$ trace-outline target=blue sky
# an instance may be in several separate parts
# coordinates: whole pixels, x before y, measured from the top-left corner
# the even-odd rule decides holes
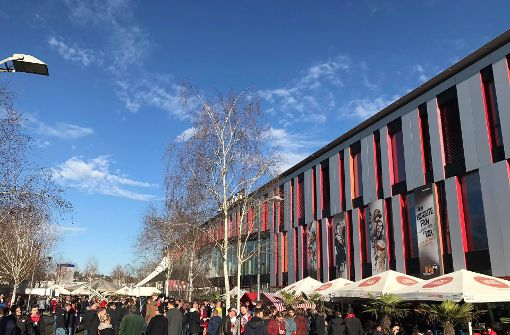
[[[16,52],[32,54],[49,64],[50,77],[21,74],[1,75],[16,92],[16,107],[30,119],[28,128],[40,148],[37,160],[61,173],[60,182],[69,187],[65,196],[73,203],[74,211],[61,222],[65,234],[58,247],[58,258],[83,265],[89,256],[96,256],[103,272],[108,273],[115,264],[133,263],[133,241],[146,208],[163,197],[162,188],[165,150],[169,142],[179,138],[190,126],[189,118],[179,102],[180,84],[190,82],[207,93],[250,88],[259,94],[266,119],[273,130],[273,139],[282,149],[286,160],[281,166],[292,165],[496,36],[509,28],[510,2],[506,1],[333,1],[147,1],[123,0],[41,0],[4,3],[0,9],[0,24],[2,28],[2,58]]]

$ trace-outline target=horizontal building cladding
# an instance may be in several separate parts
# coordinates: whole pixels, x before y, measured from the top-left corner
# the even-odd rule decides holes
[[[264,246],[269,253],[268,265],[262,273],[269,273],[269,284],[275,286],[286,285],[310,275],[324,281],[342,276],[356,281],[384,269],[392,269],[423,277],[435,271],[446,272],[466,268],[499,276],[510,276],[510,239],[504,239],[510,232],[505,209],[510,203],[510,30],[459,62],[283,173],[274,192],[284,197],[284,205],[280,201],[268,202],[270,215],[264,216],[264,225],[270,231]],[[434,262],[425,266],[425,248]],[[432,220],[430,233],[422,229]],[[422,240],[427,236],[435,239]]]

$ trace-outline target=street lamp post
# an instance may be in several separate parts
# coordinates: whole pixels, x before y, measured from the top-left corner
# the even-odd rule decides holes
[[[0,72],[22,72],[49,76],[48,68],[47,64],[33,56],[25,54],[14,54],[14,55],[5,59],[0,62],[0,66],[4,64],[4,68],[0,67]],[[12,62],[12,66],[8,66],[8,62]]]
[[[261,262],[260,258],[261,254],[261,236],[262,220],[259,220],[260,223],[258,229],[258,239],[257,260],[257,301],[261,300],[260,299],[261,283]],[[262,200],[262,204],[268,202],[266,201],[274,200],[280,202],[282,202],[284,199],[277,195],[272,197],[271,198]]]

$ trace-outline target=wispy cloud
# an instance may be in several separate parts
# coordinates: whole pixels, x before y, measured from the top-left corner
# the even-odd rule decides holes
[[[72,157],[53,170],[56,179],[66,186],[73,187],[83,192],[95,194],[101,194],[143,201],[153,200],[157,196],[140,192],[132,189],[147,188],[154,188],[158,185],[132,179],[123,174],[118,171],[113,172],[109,170],[112,162],[109,156],[98,156],[96,158],[85,160],[80,157]]]
[[[274,128],[270,127],[268,131],[267,138],[274,146],[278,148],[282,156],[282,161],[279,168],[282,172],[304,159],[320,147],[324,145],[326,141],[314,139],[312,136],[289,132],[287,129],[281,128]]]
[[[393,102],[397,100],[400,96],[396,95],[390,98],[388,98],[384,95],[371,99],[369,98],[353,99],[349,101],[343,106],[341,108],[341,118],[353,118],[361,120],[364,120],[375,114]]]
[[[258,95],[270,106],[265,110],[270,114],[274,115],[279,114],[280,125],[287,126],[299,121],[301,122],[324,123],[326,120],[326,112],[335,106],[335,101],[332,91],[344,86],[342,79],[342,75],[348,72],[351,68],[351,61],[349,57],[344,55],[340,55],[332,59],[315,64],[302,72],[300,76],[283,87],[276,88],[272,89],[260,90]]]
[[[37,134],[48,137],[56,137],[60,139],[76,139],[90,135],[94,133],[93,128],[85,127],[65,122],[58,122],[54,124],[48,124],[40,120],[34,115],[28,115],[28,119],[33,126],[34,129]]]
[[[86,232],[87,230],[87,228],[82,226],[74,225],[55,225],[55,228],[61,232],[66,235],[72,235]]]
[[[178,135],[176,137],[176,142],[185,142],[192,137],[195,133],[196,129],[193,127],[189,128],[188,128],[183,131]]]
[[[66,43],[61,39],[54,36],[50,36],[48,40],[48,44],[57,51],[59,55],[63,58],[67,60],[74,61],[84,66],[90,65],[94,60],[98,61],[98,58],[92,50],[88,49],[81,48],[77,46],[72,46]]]
[[[423,82],[427,81],[428,78],[422,65],[418,64],[417,63],[414,67],[414,70],[418,73],[419,77],[418,76],[419,81],[423,83]]]

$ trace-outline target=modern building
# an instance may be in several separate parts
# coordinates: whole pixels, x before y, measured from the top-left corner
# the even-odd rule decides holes
[[[510,277],[510,34],[509,30],[311,155],[282,174],[273,194],[267,194],[262,211],[262,239],[265,247],[261,261],[262,283],[271,286],[283,286],[309,276],[325,281],[340,277],[357,280],[391,269],[426,279],[463,268],[500,277]],[[256,257],[243,267],[243,285],[254,286],[258,266]],[[221,259],[213,253],[204,259],[212,265],[208,276],[221,284]],[[271,200],[275,194],[281,195],[284,201]],[[258,237],[253,237],[251,248],[256,248]]]

